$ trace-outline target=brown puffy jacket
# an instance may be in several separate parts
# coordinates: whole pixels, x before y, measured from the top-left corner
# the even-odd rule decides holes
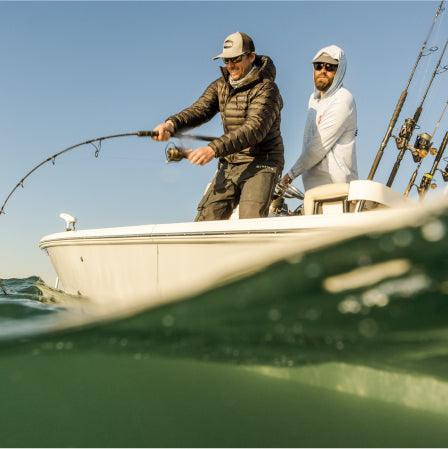
[[[192,105],[181,112],[168,118],[173,122],[176,132],[184,131],[198,126],[208,121],[220,111],[225,134],[208,144],[215,152],[217,157],[234,163],[255,161],[268,161],[283,169],[284,161],[284,148],[280,128],[283,101],[278,88],[274,81],[276,72],[273,62],[268,56],[257,56],[255,62],[257,69],[249,75],[243,84],[237,88],[233,88],[228,81],[229,74],[226,68],[221,67],[222,76],[210,84],[198,100]]]

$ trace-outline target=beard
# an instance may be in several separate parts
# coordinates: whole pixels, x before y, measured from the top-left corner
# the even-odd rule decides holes
[[[315,85],[318,90],[322,92],[326,92],[328,90],[332,83],[332,79],[331,81],[328,77],[323,78],[321,77],[315,77],[314,79]]]

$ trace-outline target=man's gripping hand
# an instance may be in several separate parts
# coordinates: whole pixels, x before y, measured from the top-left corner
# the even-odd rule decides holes
[[[200,165],[204,165],[208,163],[213,160],[216,156],[215,152],[214,151],[211,147],[207,146],[205,147],[201,147],[194,150],[188,155],[188,158],[192,164]]]

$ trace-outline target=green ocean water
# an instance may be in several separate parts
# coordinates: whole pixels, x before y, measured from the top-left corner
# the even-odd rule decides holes
[[[10,296],[0,295],[0,447],[448,447],[448,216],[444,210],[420,226],[360,236],[322,249],[272,264],[262,271],[176,303],[78,327],[52,331],[50,327],[72,312],[73,305],[37,278],[2,280]],[[89,316],[88,306],[75,312]]]

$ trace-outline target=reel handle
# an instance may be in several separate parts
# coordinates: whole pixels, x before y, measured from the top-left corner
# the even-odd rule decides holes
[[[304,198],[304,194],[298,189],[291,184],[290,184],[286,187],[285,187],[279,182],[278,182],[275,189],[277,194],[284,197],[289,198],[295,198],[301,200],[305,199]]]
[[[166,156],[167,160],[166,161],[167,163],[172,162],[178,162],[185,158],[188,158],[188,155],[194,150],[190,149],[186,149],[178,147],[174,145],[173,146],[169,146],[166,150]]]

